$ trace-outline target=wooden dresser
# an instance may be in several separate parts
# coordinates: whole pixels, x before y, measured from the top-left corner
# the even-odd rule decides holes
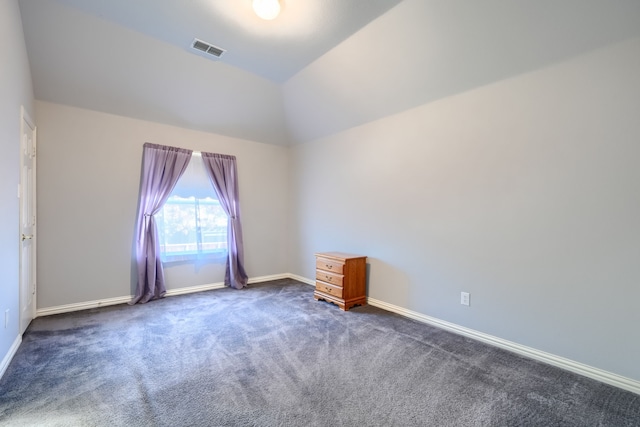
[[[366,305],[366,256],[355,255],[338,252],[326,252],[324,253],[316,253],[316,286],[314,294],[315,300],[324,300],[338,305],[341,309],[346,311],[350,308],[356,305]]]

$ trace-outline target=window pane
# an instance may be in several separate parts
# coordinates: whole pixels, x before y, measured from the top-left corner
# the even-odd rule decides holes
[[[163,216],[162,228],[159,223],[159,232],[162,236],[160,240],[161,244],[161,251],[167,255],[178,254],[197,253],[197,247],[194,246],[197,237],[196,228],[195,203],[195,198],[182,198],[175,196],[171,196],[162,210],[162,218]]]
[[[199,209],[200,208],[199,214],[202,243],[202,250],[206,251],[227,250],[227,229],[228,219],[218,201],[210,198],[200,199]]]
[[[205,258],[216,256],[226,256],[227,244],[227,230],[228,218],[218,201],[217,197],[201,164],[202,160],[199,156],[192,158],[183,176],[162,209],[156,216],[156,221],[158,228],[160,248],[163,261],[178,261]],[[189,178],[183,182],[183,177]]]

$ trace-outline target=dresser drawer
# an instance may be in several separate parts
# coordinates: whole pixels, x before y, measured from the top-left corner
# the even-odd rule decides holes
[[[316,269],[328,271],[338,274],[343,274],[343,268],[344,264],[338,261],[319,257],[316,260]]]
[[[316,270],[316,279],[336,286],[343,286],[343,280],[344,276],[340,274],[335,274],[332,272],[321,270]]]
[[[337,305],[341,309],[345,311],[356,305],[367,305],[366,286],[366,256],[350,254],[342,252],[320,252],[315,254],[316,258],[316,276],[315,289],[313,296],[315,300],[323,300]]]
[[[343,287],[335,286],[325,282],[316,281],[316,291],[333,296],[338,298],[342,298],[343,294]]]

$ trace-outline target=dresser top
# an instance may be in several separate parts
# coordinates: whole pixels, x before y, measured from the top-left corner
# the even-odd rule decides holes
[[[352,259],[367,258],[367,256],[352,254],[340,252],[321,252],[315,254],[316,257],[320,257],[338,259]]]

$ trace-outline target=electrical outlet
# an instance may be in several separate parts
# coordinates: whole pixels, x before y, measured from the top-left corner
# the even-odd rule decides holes
[[[461,304],[463,305],[470,306],[470,294],[467,292],[461,292]]]
[[[9,314],[10,310],[8,309],[6,309],[5,314],[5,320],[4,325],[5,329],[8,328],[9,320]]]

